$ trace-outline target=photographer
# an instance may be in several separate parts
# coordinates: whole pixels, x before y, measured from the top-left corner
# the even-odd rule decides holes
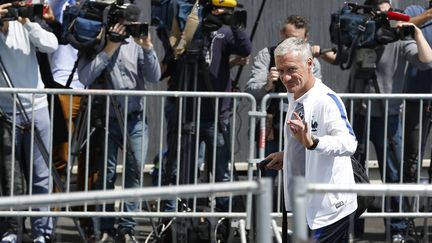
[[[149,35],[138,38],[127,37],[124,24],[118,23],[109,29],[107,44],[101,52],[92,57],[87,56],[80,59],[78,66],[80,81],[86,86],[92,88],[124,90],[145,90],[145,82],[157,82],[160,78],[160,66]],[[140,170],[146,157],[148,138],[148,130],[146,122],[142,117],[143,109],[142,97],[132,96],[128,98],[127,134],[131,147],[124,163],[125,187],[131,188],[140,186]],[[123,140],[122,128],[114,110],[114,102],[119,103],[121,111],[125,109],[125,97],[111,97],[110,105],[108,155],[107,168],[104,168],[104,156],[100,156],[97,162],[99,173],[97,188],[101,190],[106,182],[106,189],[113,189],[116,178],[117,152],[119,147]],[[115,218],[110,218],[95,219],[95,230],[102,243],[116,236],[114,228]],[[136,222],[131,218],[120,218],[117,232],[119,241],[135,242],[134,229]],[[123,204],[125,212],[134,212],[137,208],[137,202],[128,201]],[[109,211],[114,211],[114,205],[110,204],[105,208]],[[100,219],[100,229],[97,228]],[[106,169],[106,178],[103,176]],[[102,137],[100,141],[106,141]],[[144,144],[141,143],[144,138]]]
[[[431,117],[432,113],[430,100],[425,100],[422,108],[419,100],[413,100],[407,99],[405,105],[406,113],[404,139],[404,148],[403,183],[418,183],[418,166],[422,167],[424,151],[426,146],[427,138],[430,132],[431,124]],[[404,93],[430,93],[432,90],[432,83],[430,79],[432,73],[432,69],[420,70],[413,65],[409,64],[406,73],[406,77],[404,89]],[[432,17],[432,8],[425,9],[423,6],[415,5],[411,5],[405,9],[405,13],[412,17],[410,21],[420,28],[422,26],[429,25],[421,29],[430,46],[432,43],[432,26],[430,25]],[[409,200],[409,205],[404,205],[413,210],[414,202],[413,200]],[[422,109],[422,120],[420,120],[419,115]],[[420,126],[422,129],[422,133],[420,133]]]
[[[243,57],[249,56],[252,46],[248,36],[241,28],[225,25],[218,26],[212,30],[206,29],[205,17],[210,15],[216,19],[226,13],[227,9],[220,7],[212,6],[200,22],[199,32],[195,33],[195,38],[186,51],[174,64],[173,71],[169,84],[169,90],[178,91],[194,84],[189,80],[185,80],[182,74],[187,69],[192,67],[183,64],[195,59],[198,64],[197,90],[186,90],[189,91],[228,92],[232,90],[232,81],[230,77],[230,55],[236,55]],[[230,122],[231,99],[220,99],[220,104],[216,106],[214,99],[203,98],[201,106],[200,126],[195,133],[200,135],[199,142],[204,141],[207,161],[207,168],[215,168],[215,182],[225,182],[230,180],[228,164],[229,158],[229,150],[228,143],[225,139],[230,130]],[[180,155],[190,152],[194,154],[196,144],[181,143],[181,150],[179,155],[177,149],[178,142],[177,135],[181,133],[187,136],[188,132],[178,130],[178,116],[178,112],[182,111],[191,121],[196,118],[191,117],[193,105],[188,106],[186,112],[173,100],[168,100],[166,111],[166,116],[168,127],[167,136],[168,150],[167,169],[169,180],[164,183],[175,183],[175,177],[179,176],[183,181],[184,175],[177,175],[176,161]],[[223,211],[228,211],[228,197],[217,197],[216,202],[216,210]],[[182,161],[181,167],[185,167],[189,164],[193,167],[195,161]],[[190,55],[191,46],[200,52],[198,56]],[[215,106],[218,107],[217,116],[218,123],[215,123]],[[185,181],[192,182],[193,178],[186,178]],[[165,210],[172,210],[172,208],[165,208]],[[214,155],[215,159],[211,159]]]
[[[50,193],[50,187],[49,169],[41,151],[41,145],[48,149],[50,133],[50,123],[47,98],[46,94],[20,94],[17,96],[20,100],[23,106],[25,114],[17,113],[13,115],[13,103],[9,94],[2,94],[0,97],[1,110],[5,113],[6,118],[11,118],[16,115],[16,124],[18,127],[15,134],[12,134],[12,130],[5,131],[4,135],[11,137],[15,135],[15,144],[9,146],[15,146],[15,157],[21,164],[27,167],[32,166],[32,169],[28,168],[24,171],[32,171],[30,184],[32,194],[45,194]],[[31,22],[28,18],[18,17],[16,20],[2,21],[0,32],[0,56],[3,62],[6,71],[9,75],[14,87],[19,88],[35,88],[42,89],[44,86],[42,82],[38,63],[36,57],[36,49],[41,52],[49,53],[55,51],[58,45],[56,37],[51,33],[44,30],[36,23]],[[31,217],[32,233],[35,242],[49,242],[51,238],[52,228],[52,217]],[[40,146],[31,144],[32,138],[32,134],[31,129],[22,129],[22,127],[27,127],[25,116],[28,116],[30,120],[34,118],[34,127],[35,131],[42,139]],[[16,238],[16,227],[8,226],[5,235],[5,242],[13,242]],[[7,158],[11,156],[11,149],[5,149],[1,155]],[[3,14],[5,9],[11,5],[1,4]],[[47,211],[49,207],[45,207],[37,209],[41,211]],[[28,160],[33,157],[33,161]]]
[[[421,69],[432,68],[432,52],[421,31],[416,27],[414,27],[414,40],[402,40],[384,45],[379,45],[373,48],[361,48],[357,50],[357,54],[358,60],[354,62],[350,72],[350,78],[347,91],[350,93],[401,93],[402,90],[407,62]],[[370,124],[370,128],[369,132],[371,141],[374,145],[382,179],[386,183],[400,183],[399,169],[400,167],[399,149],[397,147],[400,143],[400,136],[395,136],[398,128],[399,120],[399,111],[401,102],[394,100],[389,101],[388,110],[388,117],[384,117],[385,111],[385,103],[381,100],[372,100]],[[359,144],[355,157],[363,164],[365,163],[366,154],[367,104],[363,102],[356,102],[354,108],[354,115],[353,127],[358,140]],[[390,227],[393,240],[397,241],[401,239],[407,229],[407,219],[393,218],[390,221]],[[388,11],[391,6],[389,0],[366,0],[364,4],[372,6],[384,12]],[[391,197],[390,201],[386,205],[386,210],[398,211],[399,206],[398,197]],[[398,23],[398,27],[413,25],[408,23]],[[386,156],[388,157],[384,158],[384,148],[387,147]],[[384,161],[386,161],[386,170],[384,173]],[[384,131],[387,131],[387,137],[385,137]],[[371,65],[377,68],[370,68]],[[367,57],[363,59],[359,58]]]

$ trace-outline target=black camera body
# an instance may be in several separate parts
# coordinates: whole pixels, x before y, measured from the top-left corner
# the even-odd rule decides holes
[[[331,15],[330,34],[332,43],[349,47],[355,42],[356,47],[362,47],[371,48],[379,45],[383,45],[401,40],[405,40],[414,37],[414,28],[411,26],[404,26],[400,28],[392,28],[388,19],[386,13],[379,11],[371,6],[364,6],[351,3],[347,3],[341,10]]]
[[[203,19],[202,23],[204,31],[214,31],[218,29],[223,25],[227,25],[232,27],[236,29],[245,29],[247,24],[247,11],[237,8],[242,8],[242,5],[238,4],[236,0],[201,0],[200,3],[203,7]],[[211,12],[215,9],[224,9],[224,13],[216,15]]]
[[[126,39],[130,34],[134,37],[142,37],[148,35],[148,23],[137,22],[139,18],[141,11],[137,5],[132,1],[127,4],[120,0],[113,1],[103,0],[98,0],[94,1],[87,1],[81,6],[70,6],[64,11],[62,44],[70,44],[75,48],[79,50],[90,51],[96,51],[104,44],[105,34],[111,35],[108,29],[118,23],[124,23],[126,28],[127,36],[112,34],[109,39],[115,39],[119,41]]]
[[[9,11],[0,19],[3,21],[10,21],[17,20],[19,16],[20,17],[24,18],[28,18],[32,21],[36,20],[37,19],[42,19],[43,11],[43,5],[41,4],[29,4],[24,2],[5,0],[7,1],[1,1],[0,4],[11,3],[13,5],[6,9]]]

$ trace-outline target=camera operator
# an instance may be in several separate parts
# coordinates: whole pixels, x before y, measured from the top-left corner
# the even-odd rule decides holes
[[[275,93],[286,92],[286,88],[279,79],[279,72],[276,70],[274,58],[274,51],[276,46],[267,47],[258,52],[257,56],[255,56],[253,65],[250,77],[246,85],[246,91],[252,94],[256,99],[259,104],[262,98],[262,97],[268,93]],[[267,118],[266,139],[265,156],[281,150],[279,147],[280,116],[279,99],[273,99],[270,103],[267,110]],[[291,37],[298,37],[307,40],[308,38],[310,26],[309,21],[303,17],[298,15],[292,15],[288,17],[280,30],[281,37],[285,40]],[[320,80],[322,78],[319,60],[313,57],[313,75]],[[285,117],[286,108],[289,106],[284,99],[284,112],[283,117]]]
[[[427,138],[429,134],[431,126],[431,105],[430,100],[424,101],[422,108],[420,105],[420,101],[407,99],[405,104],[406,120],[405,118],[404,147],[403,183],[417,183],[419,178],[417,174],[418,166],[422,166],[423,156]],[[413,65],[409,64],[406,73],[404,92],[409,93],[430,93],[432,90],[432,83],[430,80],[432,73],[432,69],[420,70]],[[432,15],[432,8],[426,9],[422,6],[418,5],[411,5],[405,9],[405,13],[411,17],[410,21],[420,28],[422,26],[428,25],[422,29],[423,34],[430,46],[432,43],[432,26],[430,26]],[[405,205],[403,206],[414,207],[414,201],[410,201],[409,205]],[[423,111],[422,120],[419,117],[421,107]],[[419,142],[420,140],[421,152],[419,157],[419,154]],[[422,128],[422,133],[420,133],[420,125]]]
[[[350,72],[350,78],[347,91],[351,93],[401,93],[402,90],[407,62],[419,68],[424,69],[432,67],[432,51],[420,30],[414,26],[414,40],[401,40],[385,45],[380,45],[373,48],[361,48],[357,50],[357,61],[354,62]],[[397,147],[400,143],[400,136],[395,136],[398,128],[399,118],[400,101],[389,101],[387,123],[385,124],[386,118],[384,115],[384,101],[380,100],[376,101],[372,100],[369,135],[375,149],[382,179],[386,183],[399,183],[400,179],[399,175],[400,161]],[[367,104],[362,102],[356,102],[354,108],[354,115],[353,127],[359,141],[359,145],[355,156],[363,165],[365,162],[366,154],[366,138]],[[390,221],[390,227],[393,240],[397,242],[404,234],[407,229],[407,219],[393,218]],[[373,6],[384,12],[388,11],[391,7],[389,0],[366,0],[364,4]],[[386,205],[386,210],[398,211],[399,203],[398,197],[391,197],[390,201]],[[384,149],[386,145],[387,151],[386,164],[384,168]],[[400,23],[396,26],[400,28],[407,25],[413,25],[408,23]],[[387,131],[387,139],[385,136],[384,131]],[[375,89],[377,85],[379,90]],[[371,64],[374,68],[370,68]],[[386,177],[382,177],[385,173]]]
[[[78,66],[80,81],[86,86],[93,88],[124,90],[145,90],[145,82],[157,82],[160,78],[160,68],[156,54],[153,48],[150,35],[137,38],[129,37],[125,39],[121,37],[126,36],[125,27],[122,23],[118,23],[110,28],[107,43],[103,50],[92,57],[81,57]],[[145,161],[141,158],[142,153],[146,159],[148,136],[148,127],[142,116],[143,108],[142,97],[129,97],[128,104],[127,134],[131,146],[132,154],[126,157],[124,168],[125,184],[127,188],[139,187],[141,167]],[[123,138],[122,130],[113,108],[115,104],[110,104],[108,154],[107,168],[104,168],[103,156],[99,157],[98,165],[99,174],[97,188],[101,190],[106,182],[106,189],[113,189],[116,178],[116,171],[118,143],[122,144]],[[96,235],[103,242],[115,237],[114,218],[95,219],[95,227]],[[117,229],[118,239],[122,241],[135,242],[134,229],[136,222],[131,218],[121,218]],[[128,201],[123,204],[125,212],[134,212],[137,208],[137,202]],[[115,100],[120,106],[123,111],[125,107],[124,97],[111,98],[111,103]],[[106,211],[114,211],[114,204],[109,204]],[[102,175],[106,169],[106,178]],[[100,219],[100,229],[97,228]]]
[[[18,17],[18,20],[3,21],[0,30],[0,55],[6,70],[15,88],[43,88],[39,67],[36,57],[36,49],[41,52],[49,53],[55,51],[58,45],[56,37],[52,34],[42,29],[39,24],[31,22],[28,18]],[[15,157],[22,165],[28,166],[32,165],[32,169],[28,168],[25,171],[32,171],[31,190],[32,194],[45,194],[50,193],[49,182],[50,184],[49,169],[44,157],[43,157],[39,146],[31,144],[32,138],[32,133],[30,129],[25,129],[17,128],[15,134],[12,134],[12,130],[6,131],[6,135],[10,137],[15,136],[15,145],[10,145],[15,147],[16,152]],[[23,105],[24,111],[30,120],[34,119],[34,125],[35,133],[38,133],[42,139],[42,146],[48,149],[50,133],[50,123],[47,98],[46,94],[19,94],[18,97]],[[32,233],[35,242],[50,242],[53,224],[51,217],[31,217]],[[24,114],[13,114],[13,105],[9,94],[2,94],[0,97],[1,108],[8,118],[16,115],[16,124],[21,127],[26,127],[31,124],[25,124]],[[17,237],[16,227],[10,226],[4,229],[7,230],[3,237],[6,242],[13,242]],[[2,156],[11,157],[11,150],[7,149],[3,151]],[[7,4],[0,5],[4,14],[4,8],[11,6]],[[48,206],[37,209],[41,211],[48,211]],[[33,157],[33,161],[28,160]]]
[[[198,57],[198,81],[196,91],[225,92],[230,92],[232,89],[232,81],[230,77],[230,55],[237,55],[244,58],[249,56],[252,46],[248,36],[242,29],[234,26],[223,25],[212,31],[204,30],[204,20],[200,20],[200,31],[195,34],[195,38],[189,46],[200,45],[199,43],[205,43],[196,49],[203,53]],[[213,121],[215,120],[214,99],[202,99],[200,123],[199,132],[200,136],[199,140],[205,142],[205,148],[206,158],[210,158],[215,154],[216,160],[208,159],[207,168],[212,168],[214,162],[215,172],[214,178],[216,182],[222,182],[231,180],[228,167],[229,155],[228,141],[225,141],[224,135],[229,134],[230,128],[230,119],[231,99],[221,99],[217,113],[218,114],[219,126]],[[176,163],[178,154],[177,147],[178,121],[178,113],[182,108],[172,100],[168,106],[167,104],[166,116],[168,127],[167,138],[168,148],[167,171],[169,175],[169,182],[175,183],[175,177],[177,173]],[[187,50],[174,65],[173,72],[169,81],[169,90],[182,90],[183,82],[189,82],[189,80],[182,80],[182,70],[188,67],[181,64],[194,57],[189,55]],[[228,211],[228,197],[218,197],[216,200],[216,208],[220,211]],[[209,13],[215,17],[225,14],[226,8],[213,7]],[[187,151],[194,151],[193,146],[189,146],[181,143],[181,153],[187,153]],[[182,166],[186,166],[188,162],[195,164],[195,161],[182,161]],[[215,138],[216,133],[216,145],[214,144]],[[173,208],[167,208],[164,210],[170,210]],[[189,109],[187,113],[192,113]],[[191,106],[186,109],[193,108]]]

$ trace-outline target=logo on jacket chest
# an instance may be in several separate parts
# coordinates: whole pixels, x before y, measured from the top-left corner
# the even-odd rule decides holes
[[[318,123],[313,115],[312,117],[310,125],[311,123],[311,132],[316,133],[318,130]]]

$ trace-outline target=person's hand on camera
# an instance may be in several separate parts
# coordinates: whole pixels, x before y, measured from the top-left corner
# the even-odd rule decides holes
[[[30,22],[29,18],[25,17],[18,17],[17,21],[18,19],[18,23],[19,22],[24,25],[25,24],[29,22]]]
[[[108,40],[104,50],[108,55],[110,58],[120,46],[123,40],[125,39],[122,37],[126,35],[126,30],[125,26],[119,23],[118,23],[111,27],[110,27],[108,35]]]
[[[269,155],[264,159],[269,160],[270,160],[266,167],[268,169],[279,170],[283,168],[283,156],[284,152],[276,152]]]
[[[311,46],[311,48],[312,56],[317,58],[320,57],[321,51],[321,49],[319,45],[315,45]]]
[[[48,5],[44,5],[44,9],[46,9],[46,10],[42,17],[44,21],[45,20],[48,23],[52,23],[56,20],[53,12],[51,7]]]
[[[153,43],[152,45],[150,33],[149,32],[147,36],[138,37],[134,37],[135,42],[143,48],[148,50],[153,48]]]
[[[4,3],[6,4],[1,4],[0,7],[0,19],[8,13],[8,9],[6,9],[12,5],[11,3]]]
[[[267,82],[264,88],[268,92],[274,89],[275,85],[275,82],[278,80],[279,76],[279,72],[278,72],[276,67],[271,67],[271,68],[268,74],[267,78]]]
[[[245,57],[237,56],[239,55],[233,55],[235,56],[231,59],[230,60],[230,67],[232,67],[238,65],[243,66],[249,64],[250,58],[249,56]]]

